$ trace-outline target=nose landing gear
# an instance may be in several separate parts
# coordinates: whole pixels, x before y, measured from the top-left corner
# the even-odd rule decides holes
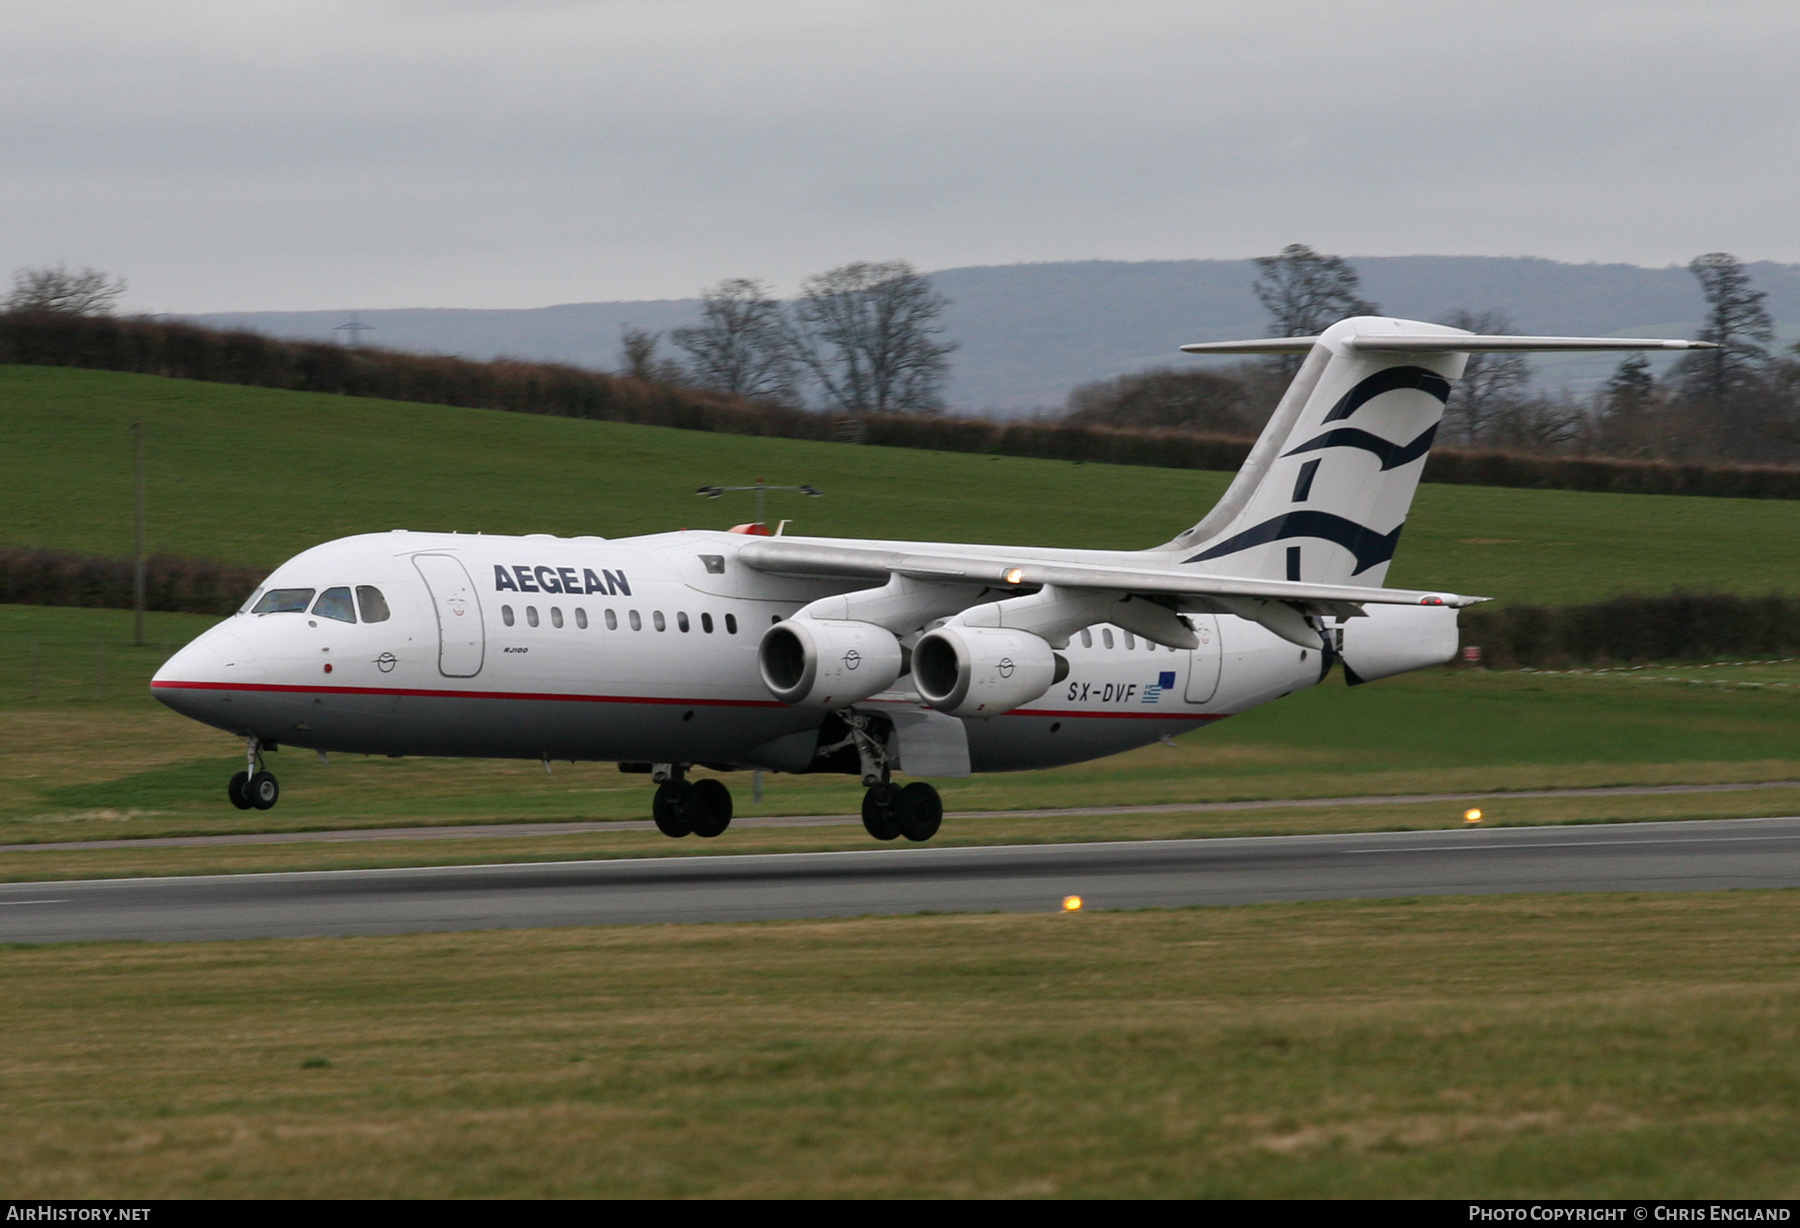
[[[270,810],[279,800],[280,788],[275,776],[264,768],[261,761],[261,742],[254,735],[246,737],[246,770],[238,772],[228,781],[227,794],[232,805],[241,810],[253,809]]]
[[[664,835],[677,838],[692,834],[705,838],[717,837],[727,829],[732,818],[733,804],[729,789],[717,779],[709,778],[691,782],[685,780],[686,764],[656,764],[653,769],[653,778],[660,782],[653,800],[653,817],[657,827]]]

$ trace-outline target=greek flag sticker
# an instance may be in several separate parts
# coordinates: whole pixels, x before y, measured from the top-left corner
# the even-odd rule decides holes
[[[1146,685],[1142,704],[1155,704],[1159,701],[1163,690],[1174,688],[1176,676],[1175,671],[1164,671],[1159,673],[1157,683]]]

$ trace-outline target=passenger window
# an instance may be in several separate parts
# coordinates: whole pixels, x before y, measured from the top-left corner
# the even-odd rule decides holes
[[[328,588],[320,596],[311,611],[316,616],[352,623],[356,620],[350,589],[346,586]]]
[[[733,635],[737,634],[738,629],[735,615],[731,613],[726,613],[724,620],[727,633]]]
[[[515,617],[513,609],[510,605],[503,605],[501,611],[502,619],[505,626],[510,627],[515,624]]]
[[[1091,649],[1093,646],[1093,638],[1090,630],[1083,628],[1080,633],[1081,642],[1083,647]]]
[[[616,615],[614,610],[609,608],[604,610],[604,622],[607,630],[618,630],[618,624]]]
[[[588,629],[589,624],[588,617],[584,608],[577,608],[575,611],[575,620],[578,628],[584,630]]]
[[[362,621],[366,623],[376,623],[390,619],[390,610],[382,593],[377,588],[366,586],[357,586],[356,593]]]
[[[690,624],[688,616],[685,612],[678,612],[676,618],[678,630],[683,633],[690,632]]]
[[[1137,646],[1136,640],[1133,634],[1128,630],[1123,632],[1123,636],[1124,646],[1126,650],[1135,650]]]
[[[528,625],[534,628],[539,626],[540,621],[538,612],[534,606],[526,606],[526,617]]]
[[[655,628],[658,632],[662,632],[666,630],[666,622],[663,614],[660,610],[653,613],[653,621]]]
[[[305,612],[317,590],[307,588],[270,590],[256,603],[251,612],[257,614]]]
[[[643,628],[639,612],[635,610],[628,611],[628,616],[630,627],[633,631],[639,631]]]
[[[701,625],[704,633],[710,634],[714,632],[714,624],[712,616],[709,612],[703,612],[701,616]]]
[[[553,627],[560,629],[563,627],[564,623],[562,612],[559,607],[550,607],[550,616]]]
[[[1102,628],[1102,640],[1104,648],[1109,650],[1114,648],[1114,638],[1110,628]]]

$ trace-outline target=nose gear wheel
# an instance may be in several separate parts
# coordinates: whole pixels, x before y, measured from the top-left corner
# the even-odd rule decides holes
[[[258,737],[249,734],[246,738],[246,768],[230,778],[227,788],[228,799],[234,807],[243,811],[252,808],[267,810],[273,807],[279,799],[280,788],[275,776],[262,766],[261,757],[263,747]]]

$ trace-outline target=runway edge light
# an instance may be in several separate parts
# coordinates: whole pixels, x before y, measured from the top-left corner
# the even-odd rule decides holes
[[[1466,824],[1473,825],[1479,824],[1482,819],[1482,811],[1478,808],[1470,808],[1465,811],[1463,817]]]
[[[1071,895],[1064,897],[1062,903],[1062,909],[1066,912],[1073,912],[1080,911],[1083,906],[1083,901],[1081,897],[1077,895]]]

